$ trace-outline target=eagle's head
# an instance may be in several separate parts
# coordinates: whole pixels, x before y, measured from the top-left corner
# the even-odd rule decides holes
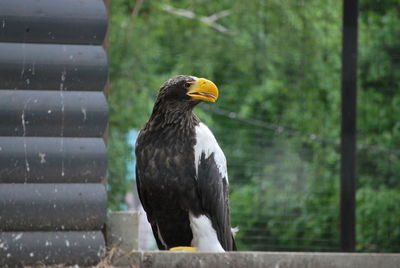
[[[175,103],[181,103],[192,104],[189,106],[193,106],[197,104],[201,101],[205,101],[214,102],[218,99],[218,89],[216,85],[211,81],[204,78],[200,78],[193,76],[183,75],[179,75],[170,79],[160,88],[157,99],[160,101],[171,101]]]

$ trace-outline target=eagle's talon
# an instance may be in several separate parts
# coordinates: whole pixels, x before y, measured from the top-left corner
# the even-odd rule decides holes
[[[171,251],[176,251],[191,252],[195,252],[197,251],[195,247],[179,246],[177,247],[173,247],[168,250]]]

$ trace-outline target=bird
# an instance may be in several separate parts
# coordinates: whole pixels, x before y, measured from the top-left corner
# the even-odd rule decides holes
[[[189,75],[178,75],[171,78],[162,85],[158,92],[152,112],[148,121],[140,131],[135,145],[136,163],[136,181],[139,197],[152,229],[159,250],[177,250],[181,249],[189,251],[216,252],[235,251],[234,229],[231,228],[231,223],[229,203],[229,185],[226,158],[215,137],[211,131],[193,112],[193,108],[203,101],[214,103],[219,98],[219,92],[217,86],[210,80]]]

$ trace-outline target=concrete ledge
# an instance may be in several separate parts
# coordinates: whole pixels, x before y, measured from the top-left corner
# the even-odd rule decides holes
[[[239,252],[217,253],[194,253],[178,252],[156,251],[153,252],[135,251],[126,255],[126,259],[114,260],[113,266],[131,266],[144,268],[147,267],[193,267],[218,268],[222,267],[239,268],[245,267],[298,268],[387,268],[400,267],[400,254],[389,254],[345,253],[301,253],[279,252]]]
[[[134,250],[138,250],[139,246],[138,241],[138,235],[139,237],[138,229],[139,213],[130,211],[116,211],[108,213],[107,226],[107,248],[117,248],[123,252],[130,252]]]

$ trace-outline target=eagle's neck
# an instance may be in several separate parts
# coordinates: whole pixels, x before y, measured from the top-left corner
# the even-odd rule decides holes
[[[182,131],[184,132],[195,129],[193,128],[201,122],[193,112],[194,105],[190,103],[185,102],[173,101],[157,100],[153,109],[153,111],[147,126],[150,131],[157,131],[161,129],[170,128],[170,127],[176,129],[176,131]]]

